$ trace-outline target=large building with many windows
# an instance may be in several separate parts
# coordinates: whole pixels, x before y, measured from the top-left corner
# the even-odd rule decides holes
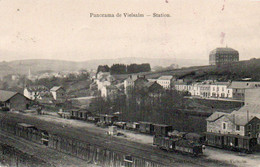
[[[217,65],[228,64],[230,63],[239,61],[239,53],[238,51],[231,48],[227,48],[228,47],[224,48],[217,48],[210,52],[209,59],[209,64],[212,65]]]

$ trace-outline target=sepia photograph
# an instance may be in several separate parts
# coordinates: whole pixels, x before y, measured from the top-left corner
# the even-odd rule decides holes
[[[256,167],[260,165],[260,0],[97,0],[0,0],[0,167]]]

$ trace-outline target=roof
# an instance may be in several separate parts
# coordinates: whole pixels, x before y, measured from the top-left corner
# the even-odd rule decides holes
[[[145,87],[149,87],[153,85],[155,82],[148,82],[144,84]]]
[[[133,81],[132,82],[138,79],[138,75],[129,75],[126,80],[127,81],[131,81],[129,82]]]
[[[209,116],[206,120],[212,122],[216,121],[218,119],[224,115],[227,115],[227,113],[221,112],[214,112],[211,116],[210,114],[210,118]]]
[[[213,114],[205,120],[212,122],[213,122],[220,118],[224,116],[225,117],[229,119],[230,121],[236,125],[244,126],[245,125],[249,122],[256,117],[256,118],[260,119],[260,112],[253,111],[248,113],[247,111],[249,111],[248,107],[241,107],[245,109],[241,109],[237,111],[233,111],[233,112],[229,114],[230,113],[217,112],[213,113]],[[258,108],[258,109],[260,108],[256,107],[254,109]]]
[[[230,85],[232,83],[228,82],[215,82],[210,85]]]
[[[186,139],[198,139],[204,136],[201,135],[196,133],[188,133],[185,135]]]
[[[211,51],[210,54],[217,54],[215,53],[222,54],[231,54],[229,53],[235,54],[239,54],[238,51],[232,48],[224,47],[221,47],[217,48]]]
[[[140,121],[139,124],[154,124],[151,122],[146,122]]]
[[[246,113],[244,114],[245,113],[241,114],[237,114],[236,113],[227,115],[226,116],[230,121],[236,125],[244,126],[245,125],[253,119],[255,117],[251,117],[247,118]]]
[[[159,80],[170,80],[174,77],[170,75],[164,75],[166,76],[162,76],[157,79]]]
[[[14,96],[14,95],[18,94],[18,92],[14,92],[10,91],[0,90],[0,101],[3,102],[7,101],[8,100]]]
[[[43,92],[39,93],[40,95],[40,97],[45,98],[53,98],[53,94],[52,96],[51,92]]]
[[[53,89],[52,87],[50,91],[56,91],[60,89],[61,88],[63,87],[60,86],[54,86]]]
[[[24,123],[18,123],[18,125],[26,128],[31,128],[35,126],[30,124]]]
[[[159,124],[153,124],[154,126],[163,127],[173,127],[171,125]]]
[[[232,113],[238,112],[236,113],[247,113],[245,112],[249,111],[249,113],[253,113],[258,114],[259,113],[260,115],[260,105],[254,104],[248,104],[250,105],[245,105],[242,107],[237,111],[233,111]]]
[[[28,91],[33,92],[38,91],[36,92],[48,91],[49,89],[47,87],[42,85],[37,85],[39,86],[34,86],[26,87]]]
[[[230,86],[230,88],[238,88],[242,89],[249,88],[260,87],[260,82],[252,82],[238,81],[233,81]]]
[[[114,115],[101,114],[98,116],[103,117],[119,117]]]

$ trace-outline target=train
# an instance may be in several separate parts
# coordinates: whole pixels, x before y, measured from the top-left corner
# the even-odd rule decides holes
[[[197,142],[192,140],[188,140],[183,138],[173,138],[161,136],[156,136],[156,134],[153,138],[153,145],[155,145],[161,149],[169,151],[175,151],[183,153],[192,154],[190,155],[198,156],[203,154],[203,149],[204,149],[203,145]]]
[[[254,151],[259,150],[259,146],[257,143],[257,138],[247,137],[249,136],[243,136],[228,134],[210,133],[205,133],[206,135],[206,145],[223,149],[227,149],[229,150],[242,152],[247,153],[251,153]]]
[[[188,152],[192,154],[197,155],[201,154],[201,150],[205,145],[208,146],[235,151],[250,153],[254,151],[260,150],[260,146],[257,143],[257,139],[255,138],[245,136],[241,136],[229,134],[208,133],[206,132],[202,134],[182,132],[173,131],[172,126],[141,121],[137,122],[128,122],[118,121],[118,117],[109,115],[100,115],[97,125],[101,127],[106,127],[112,125],[119,127],[117,128],[125,129],[137,132],[154,136],[154,145],[158,146],[159,148],[171,151],[175,149],[176,151],[181,149],[185,150],[182,152]],[[186,141],[181,143],[182,147],[176,145],[179,145],[180,141],[172,143],[174,145],[164,145],[175,140],[176,139]],[[193,151],[189,150],[188,148],[194,148]],[[187,148],[185,147],[182,145],[187,145]]]
[[[205,139],[203,135],[200,135],[196,133],[193,133],[179,132],[175,130],[173,134],[172,127],[168,125],[165,125],[155,124],[154,134],[155,134],[153,138],[153,145],[157,146],[158,148],[172,152],[174,151],[192,155],[195,156],[199,156],[203,154],[203,150],[205,149],[205,144],[204,146]]]

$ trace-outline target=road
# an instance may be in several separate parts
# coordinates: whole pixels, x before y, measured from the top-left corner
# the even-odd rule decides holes
[[[0,119],[7,119],[11,121],[28,123],[32,124],[41,129],[47,130],[50,133],[58,134],[79,139],[108,149],[114,151],[126,153],[142,158],[151,160],[172,166],[206,166],[204,167],[213,166],[236,166],[229,162],[225,162],[217,160],[210,159],[205,156],[199,157],[194,157],[187,155],[183,155],[179,153],[169,153],[159,149],[151,145],[149,145],[127,140],[122,138],[112,137],[105,134],[105,130],[101,128],[93,127],[84,128],[71,124],[61,123],[57,120],[62,119],[60,118],[39,116],[39,115],[26,114],[16,113],[0,113]]]

